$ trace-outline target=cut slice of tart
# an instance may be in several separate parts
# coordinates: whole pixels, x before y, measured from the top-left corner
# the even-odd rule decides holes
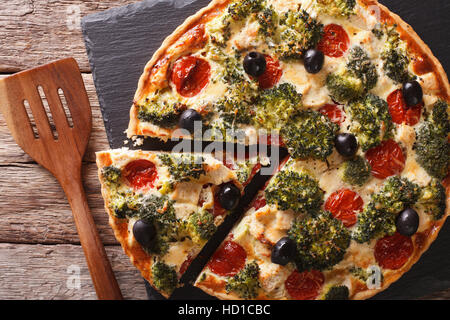
[[[237,205],[245,185],[261,166],[250,158],[240,161],[227,160],[226,165],[221,161],[208,154],[168,153],[145,151],[133,151],[124,148],[97,153],[97,163],[105,206],[110,218],[110,224],[125,252],[149,283],[167,298],[178,285],[178,280],[190,264],[226,217]]]

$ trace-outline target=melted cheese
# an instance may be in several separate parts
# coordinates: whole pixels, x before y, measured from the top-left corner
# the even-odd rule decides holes
[[[167,254],[164,255],[163,260],[166,264],[176,267],[177,272],[179,271],[182,264],[187,260],[189,256],[194,254],[197,250],[191,239],[187,239],[182,242],[178,242],[172,243]]]

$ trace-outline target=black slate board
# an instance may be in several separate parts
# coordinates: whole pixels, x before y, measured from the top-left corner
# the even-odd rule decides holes
[[[122,147],[126,138],[124,132],[128,125],[130,108],[139,78],[146,63],[168,35],[189,16],[208,4],[210,0],[149,0],[90,15],[83,18],[82,27],[89,59],[110,145],[113,148]],[[450,224],[446,223],[438,238],[413,268],[387,290],[377,295],[374,299],[415,299],[450,288]],[[450,70],[450,43],[447,38],[450,33],[450,2],[446,0],[412,0],[408,1],[388,0],[380,1],[408,22],[429,46],[441,62],[446,70]],[[176,291],[172,298],[179,299],[205,299],[209,297],[197,289],[188,285]],[[217,240],[206,247],[201,256],[198,266],[194,266],[190,276],[200,269],[206,258],[213,250],[215,244],[220,242],[220,235]],[[146,149],[171,149],[166,145],[162,145],[158,140],[148,139],[142,147]],[[222,238],[239,216],[238,211],[234,216],[227,220],[221,229]],[[249,197],[255,192],[257,186],[262,184],[265,180],[261,177],[250,186]],[[159,299],[162,297],[148,286],[149,298]],[[193,280],[188,277],[186,281]]]

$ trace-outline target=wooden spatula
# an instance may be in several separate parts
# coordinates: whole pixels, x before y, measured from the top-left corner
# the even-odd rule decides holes
[[[75,60],[70,58],[58,61],[32,70],[21,72],[7,78],[0,80],[0,109],[17,144],[37,162],[53,174],[59,182],[64,190],[69,201],[95,289],[99,299],[122,299],[121,293],[89,210],[81,179],[81,171],[82,159],[86,149],[91,132],[92,122],[91,108],[78,66]],[[29,120],[34,119],[36,130]],[[68,110],[63,109],[67,103]],[[61,98],[62,92],[65,99]],[[46,100],[42,97],[44,93]],[[27,113],[26,105],[29,109]]]

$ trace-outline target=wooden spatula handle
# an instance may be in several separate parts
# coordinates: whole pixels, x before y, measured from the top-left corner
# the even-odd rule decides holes
[[[82,187],[81,177],[74,177],[73,181],[61,182],[69,202],[72,209],[73,215],[78,232],[81,244],[83,248],[91,276],[97,295],[100,300],[119,300],[123,299],[120,289],[114,276],[114,274],[101,241],[92,216],[89,209],[83,186]]]

